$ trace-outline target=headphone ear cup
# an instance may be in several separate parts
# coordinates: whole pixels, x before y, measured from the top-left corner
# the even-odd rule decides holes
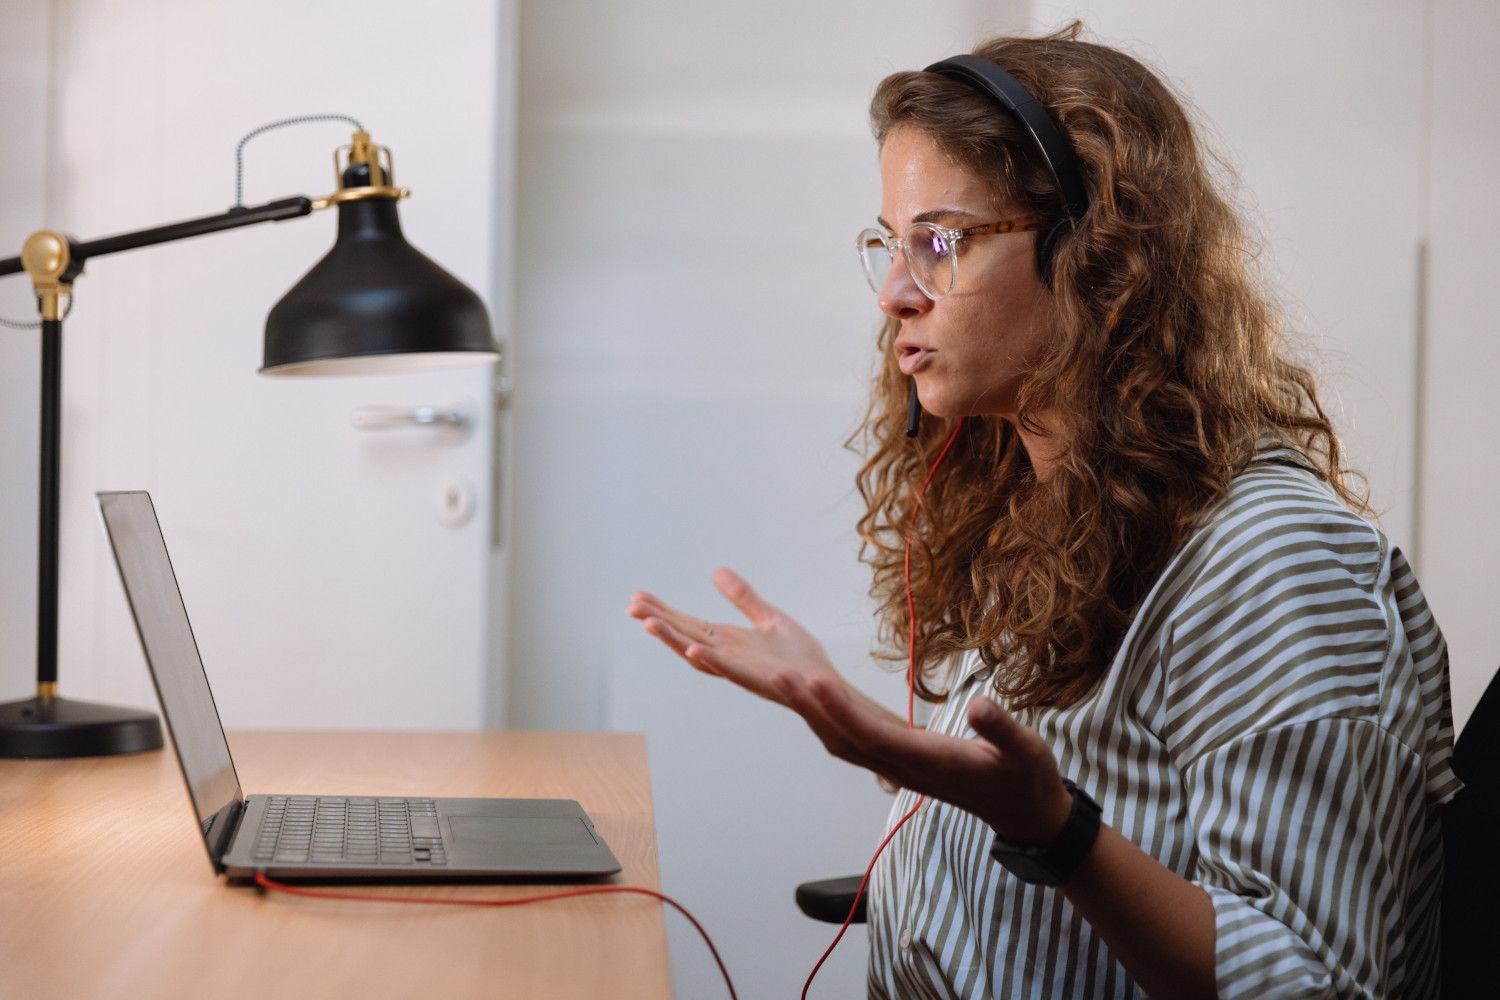
[[[1035,243],[1036,262],[1039,274],[1046,286],[1050,289],[1052,285],[1054,257],[1071,228],[1068,222],[1060,222],[1038,236]]]

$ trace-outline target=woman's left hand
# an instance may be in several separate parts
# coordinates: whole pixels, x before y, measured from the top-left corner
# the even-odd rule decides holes
[[[1035,731],[1021,724],[993,699],[978,696],[970,704],[967,719],[979,738],[962,739],[909,727],[864,710],[843,688],[793,676],[781,676],[775,681],[787,705],[799,713],[831,754],[883,776],[908,789],[948,802],[981,818],[1006,839],[1020,843],[1048,845],[1057,837],[1071,809],[1072,798],[1062,783],[1053,752]]]

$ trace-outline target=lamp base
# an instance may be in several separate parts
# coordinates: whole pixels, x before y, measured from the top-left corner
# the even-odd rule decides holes
[[[121,707],[56,697],[36,697],[0,704],[0,758],[63,758],[128,754],[161,749],[163,741],[159,719],[152,713]]]

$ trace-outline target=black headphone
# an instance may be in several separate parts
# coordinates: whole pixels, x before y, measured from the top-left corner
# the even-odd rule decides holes
[[[1009,73],[991,60],[966,53],[927,66],[925,72],[935,73],[966,84],[992,97],[1016,117],[1031,137],[1054,181],[1062,198],[1068,219],[1039,235],[1036,244],[1037,267],[1042,279],[1050,288],[1054,256],[1064,237],[1076,227],[1086,213],[1089,201],[1076,156],[1043,105]]]

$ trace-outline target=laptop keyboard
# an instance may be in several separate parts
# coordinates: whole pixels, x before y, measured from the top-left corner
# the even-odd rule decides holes
[[[436,803],[430,799],[401,799],[354,797],[270,796],[251,853],[256,862],[423,865],[444,866],[447,861],[438,826]]]

